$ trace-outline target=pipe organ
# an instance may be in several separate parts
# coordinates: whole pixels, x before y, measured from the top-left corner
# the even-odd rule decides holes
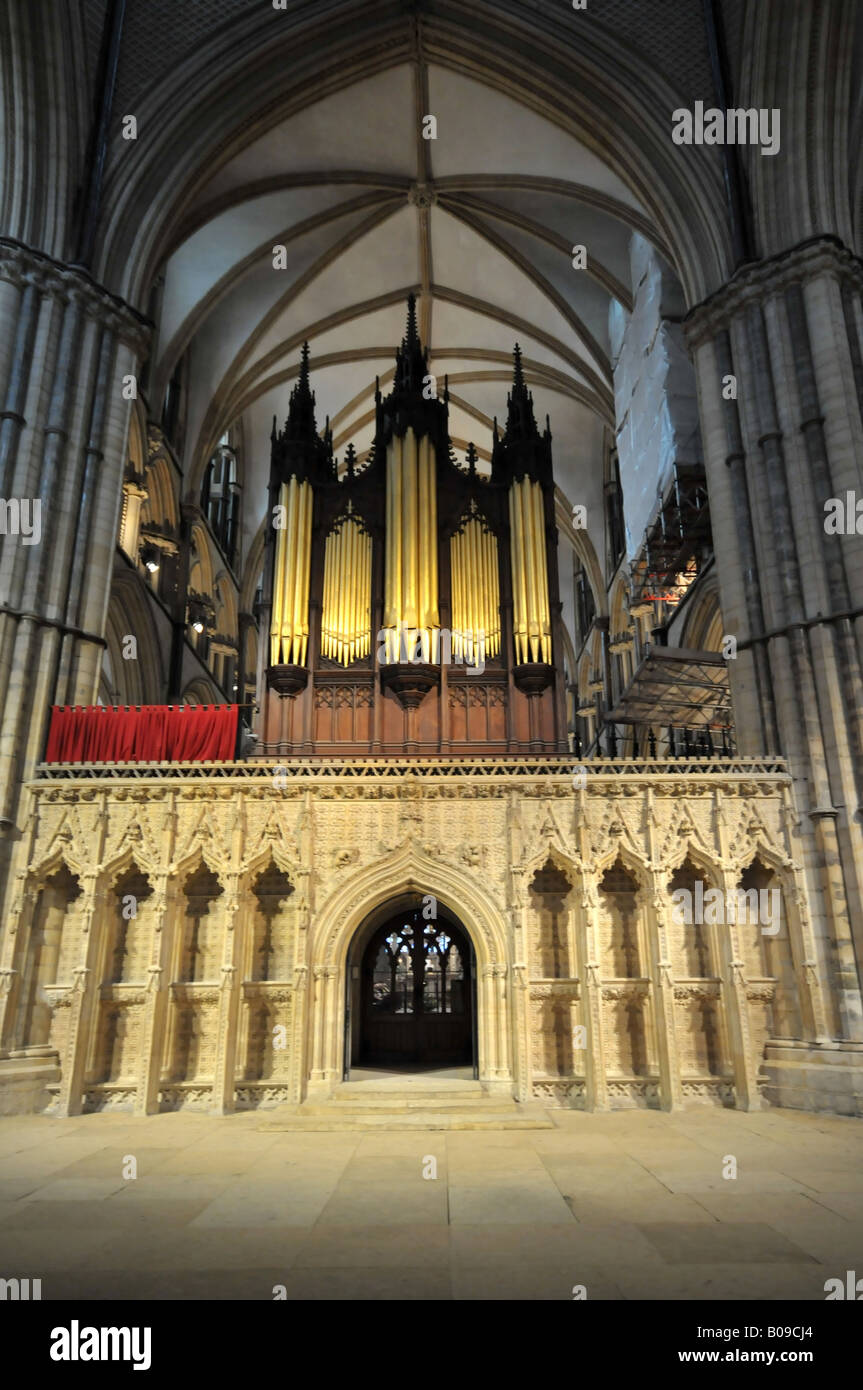
[[[386,448],[386,507],[384,624],[387,662],[397,663],[407,648],[421,653],[423,662],[436,662],[439,658],[439,644],[437,500],[435,458],[432,443],[428,436],[418,438],[410,427],[402,439],[395,435]]]
[[[339,468],[328,424],[318,432],[306,345],[284,428],[273,427],[269,503],[274,524],[268,529],[260,619],[269,632],[268,663],[262,672],[257,750],[266,756],[350,753],[400,754],[553,753],[567,751],[550,430],[538,431],[518,349],[504,430],[495,425],[490,466],[481,465],[473,444],[463,465],[453,454],[448,428],[449,392],[429,393],[428,355],[419,341],[413,295],[389,395],[375,391],[375,435],[368,456],[358,461],[352,445]]]
[[[372,549],[372,538],[352,515],[348,515],[327,535],[325,544],[321,644],[321,652],[324,657],[345,666],[369,656],[371,641],[370,612]]]
[[[450,565],[452,589],[452,654],[457,659],[462,659],[469,665],[483,664],[488,660],[497,656],[500,650],[500,620],[497,538],[474,513],[450,539]]]
[[[544,508],[541,485],[532,479],[525,478],[512,484],[509,495],[510,535],[512,555],[514,628],[516,660],[521,663],[551,663],[551,628],[548,598]]]
[[[273,519],[276,538],[273,583],[273,602],[270,632],[270,659],[273,666],[283,663],[303,666],[306,661],[309,631],[308,614],[312,511],[312,492],[309,482],[299,482],[293,477],[279,488],[278,516]]]

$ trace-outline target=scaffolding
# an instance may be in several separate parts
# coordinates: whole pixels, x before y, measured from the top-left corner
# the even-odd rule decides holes
[[[653,519],[646,529],[642,545],[633,563],[631,582],[631,607],[636,608],[652,602],[678,603],[696,577],[711,545],[711,534],[708,498],[703,465],[674,464],[672,479],[659,499]]]

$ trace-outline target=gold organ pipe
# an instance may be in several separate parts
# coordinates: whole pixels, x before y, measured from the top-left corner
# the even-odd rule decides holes
[[[295,636],[298,624],[298,599],[296,579],[299,559],[300,517],[300,505],[301,495],[296,478],[292,477],[289,484],[289,518],[288,541],[285,557],[285,573],[284,578],[285,600],[283,628],[283,658],[288,662],[295,661],[294,650]]]
[[[416,543],[417,547],[416,561],[417,591],[417,626],[420,630],[423,660],[432,660],[426,634],[431,631],[431,614],[428,608],[430,596],[431,566],[431,551],[427,529],[431,502],[429,486],[427,447],[428,439],[424,437],[418,441],[417,460],[418,502]]]
[[[514,635],[517,661],[551,662],[551,631],[547,579],[547,568],[543,498],[541,484],[526,478],[512,485],[510,503],[514,612]]]
[[[394,524],[394,471],[395,465],[394,452],[395,440],[387,447],[386,468],[385,529],[385,566],[383,622],[387,630],[395,622],[394,598],[394,578],[393,574],[394,544],[393,536]]]
[[[322,631],[327,633],[327,656],[334,660],[336,656],[336,626],[334,610],[340,539],[340,534],[338,528],[327,536],[326,555],[327,574],[326,583],[326,599],[322,614]]]
[[[301,639],[299,664],[305,665],[307,660],[309,629],[309,600],[313,494],[311,486],[307,482],[301,485],[304,495],[303,523],[299,585],[301,597],[299,618]]]
[[[270,625],[270,665],[279,664],[280,648],[280,634],[282,599],[282,557],[284,546],[284,530],[280,528],[276,530],[273,578],[273,592]],[[279,490],[278,505],[286,510],[286,486],[281,484]]]
[[[344,564],[343,571],[342,626],[343,633],[342,644],[342,656],[343,664],[347,664],[351,658],[352,626],[352,583],[353,579],[352,562],[352,543],[354,528],[346,525],[343,531]]]
[[[364,570],[362,559],[362,537],[357,528],[353,527],[352,548],[353,553],[351,591],[351,660],[357,660],[360,654],[361,632],[360,621],[360,608]]]
[[[414,431],[409,429],[402,440],[395,436],[387,449],[387,476],[384,611],[387,660],[401,660],[402,631],[410,633],[410,657],[416,652],[419,637],[423,659],[437,661],[439,624],[438,593],[437,522],[434,451],[428,436],[418,440]]]
[[[461,659],[463,648],[463,608],[462,585],[462,558],[461,535],[457,533],[452,536],[452,564],[453,576],[452,617],[454,630],[452,640],[453,654]]]
[[[341,527],[328,536],[328,548],[329,574],[327,606],[322,617],[322,626],[326,625],[328,654],[331,660],[338,660],[338,626],[335,606],[337,601],[338,573],[341,543]]]
[[[332,542],[329,604],[326,618],[329,631],[329,654],[331,659],[339,660],[338,644],[339,636],[338,610],[339,579],[343,541],[342,527],[340,526],[329,536]]]
[[[479,647],[484,618],[484,590],[481,553],[482,542],[480,524],[475,521],[471,523],[471,562],[473,574],[472,586],[473,596],[472,605],[473,609],[472,620],[472,646],[471,659],[474,664],[480,659]]]
[[[460,581],[458,624],[462,657],[464,659],[468,648],[469,638],[468,596],[467,591],[469,580],[467,542],[465,533],[463,529],[458,535],[458,542]]]
[[[356,526],[346,527],[348,534],[348,571],[346,587],[346,603],[347,607],[346,622],[348,641],[348,661],[355,660],[357,626],[356,621],[356,592],[357,584],[356,555]]]
[[[523,524],[527,559],[528,589],[528,630],[530,661],[540,661],[539,599],[535,528],[533,510],[532,486],[530,480],[525,479],[522,485]]]
[[[419,615],[418,572],[419,567],[418,488],[417,438],[413,431],[409,429],[405,435],[403,460],[404,498],[403,607],[403,621],[412,635],[420,625]],[[415,639],[409,637],[409,642]]]
[[[337,583],[337,658],[341,664],[345,664],[346,648],[346,595],[348,556],[348,526],[343,526],[340,531],[339,565]]]
[[[285,543],[282,560],[283,571],[282,580],[283,594],[281,624],[281,637],[282,641],[281,660],[288,663],[292,660],[291,651],[291,644],[294,610],[294,596],[290,582],[290,575],[296,573],[297,501],[296,490],[296,478],[292,477],[289,481],[287,489],[287,514],[285,532]]]
[[[540,484],[535,482],[533,491],[534,501],[537,566],[537,579],[539,603],[538,614],[541,638],[541,661],[551,663],[551,630],[547,575],[545,528],[543,496]]]
[[[480,519],[472,517],[464,525],[463,530],[452,535],[450,545],[450,560],[452,584],[453,655],[472,664],[497,655],[500,645],[499,586],[497,563],[497,541],[493,533],[486,531]]]
[[[498,654],[501,646],[500,590],[498,545],[496,537],[492,536],[490,538],[493,590],[493,611],[492,615],[494,624],[495,642],[494,655]]]
[[[360,658],[365,657],[367,653],[367,635],[369,623],[364,610],[364,598],[366,594],[370,594],[370,578],[368,558],[369,548],[367,543],[369,538],[362,533],[359,538],[360,554],[360,584],[358,618],[359,627],[358,654]]]
[[[322,618],[322,649],[327,656],[345,666],[367,655],[370,651],[371,635],[369,626],[371,598],[371,537],[363,531],[354,519],[348,517],[326,539],[325,558],[324,600]]]
[[[366,588],[368,570],[367,553],[367,536],[360,532],[358,536],[359,575],[358,586],[358,606],[357,610],[358,638],[357,649],[358,659],[366,656],[366,635],[368,627],[368,622],[364,609],[364,601],[366,593],[370,594],[370,583]]]
[[[325,539],[324,554],[324,571],[322,597],[321,644],[321,652],[323,656],[329,656],[329,636],[326,624],[326,618],[329,611],[329,587],[331,571],[331,544],[332,538],[330,534]]]
[[[483,633],[483,657],[494,655],[492,648],[493,640],[492,579],[490,561],[490,533],[483,531],[481,535],[483,590],[484,599],[482,623]]]
[[[522,497],[522,485],[519,483],[515,492],[515,513],[518,541],[519,586],[521,598],[521,615],[519,627],[522,652],[521,661],[530,662],[529,633],[529,614],[530,598],[528,561],[526,553],[527,541],[524,531]]]
[[[486,562],[488,581],[489,607],[488,618],[489,623],[488,644],[487,649],[489,657],[497,656],[499,649],[499,601],[495,537],[490,533],[486,533]]]
[[[365,657],[367,640],[366,636],[368,625],[363,610],[363,599],[366,592],[366,579],[368,570],[366,536],[360,536],[360,589],[358,603],[358,658]]]
[[[402,486],[403,440],[395,437],[390,447],[390,460],[392,495],[391,515],[387,538],[390,554],[390,563],[388,567],[389,581],[391,591],[389,607],[390,617],[387,625],[393,629],[390,639],[389,661],[399,661],[400,627],[403,621],[402,566],[403,545]]]
[[[453,657],[457,658],[459,654],[458,643],[458,571],[457,548],[457,537],[454,533],[450,538],[450,607],[451,629],[451,648]]]
[[[466,585],[467,581],[466,566],[466,546],[464,532],[460,531],[457,536],[459,575],[459,599],[457,617],[454,613],[454,622],[458,629],[459,633],[461,653],[464,654],[467,638],[467,606]]]
[[[371,537],[367,538],[367,577],[366,594],[368,595],[369,607],[369,622],[366,654],[369,654],[371,647],[371,631],[370,627],[371,603],[371,591],[373,568],[373,549]]]
[[[292,542],[293,511],[292,478],[285,486],[285,512],[280,561],[280,579],[281,597],[279,613],[279,637],[278,662],[289,662],[289,657],[284,650],[284,644],[287,638],[290,619],[288,612],[288,606],[290,602],[287,584],[288,569]]]
[[[463,659],[467,659],[469,653],[471,636],[470,603],[470,585],[471,581],[470,572],[469,541],[466,530],[460,533],[459,542],[461,561],[461,606],[460,625],[462,633],[462,647]]]
[[[524,531],[528,556],[529,594],[529,603],[528,626],[531,660],[538,661],[540,657],[539,605],[539,594],[536,546],[535,523],[532,486],[529,480],[524,481],[522,495],[524,518]]]
[[[291,478],[289,485],[289,516],[288,543],[286,549],[284,583],[285,600],[283,614],[283,661],[294,662],[294,644],[298,621],[298,598],[296,581],[299,559],[300,515],[300,494],[296,478]]]
[[[510,505],[511,546],[512,554],[513,625],[517,664],[525,663],[526,658],[526,620],[527,600],[520,490],[520,485],[516,481],[511,488],[509,501]]]
[[[421,456],[427,500],[424,516],[424,530],[423,547],[426,560],[426,586],[422,600],[423,622],[428,631],[428,638],[431,660],[436,662],[439,658],[438,651],[439,616],[438,601],[438,544],[436,495],[434,459],[431,441],[427,436],[422,439]]]
[[[298,484],[295,476],[286,484],[280,484],[279,505],[284,509],[285,525],[277,531],[274,565],[273,600],[270,629],[270,664],[304,664],[307,658],[311,535],[313,492],[309,483]]]
[[[471,521],[471,608],[471,663],[479,661],[479,633],[482,627],[482,607],[484,600],[482,593],[482,564],[479,558],[479,548],[482,544],[478,521]]]
[[[465,657],[469,660],[472,640],[472,587],[470,529],[470,523],[467,523],[462,533],[462,543],[464,582],[464,607],[463,616]]]

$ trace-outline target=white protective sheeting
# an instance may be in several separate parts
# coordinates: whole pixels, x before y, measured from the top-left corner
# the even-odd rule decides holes
[[[676,309],[679,292],[670,272],[664,267],[651,244],[635,233],[631,240],[632,281],[634,288],[634,311],[629,315],[616,300],[610,305],[609,322],[613,370],[620,477],[623,493],[628,558],[637,553],[660,494],[670,480],[673,463],[692,464],[702,460],[694,370],[684,346],[682,324],[663,316]]]

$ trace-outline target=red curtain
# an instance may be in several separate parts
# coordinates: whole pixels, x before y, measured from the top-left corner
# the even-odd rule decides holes
[[[235,705],[218,706],[144,706],[133,708],[92,706],[84,708],[53,707],[45,759],[49,763],[215,761],[232,761],[235,755],[239,707]]]

